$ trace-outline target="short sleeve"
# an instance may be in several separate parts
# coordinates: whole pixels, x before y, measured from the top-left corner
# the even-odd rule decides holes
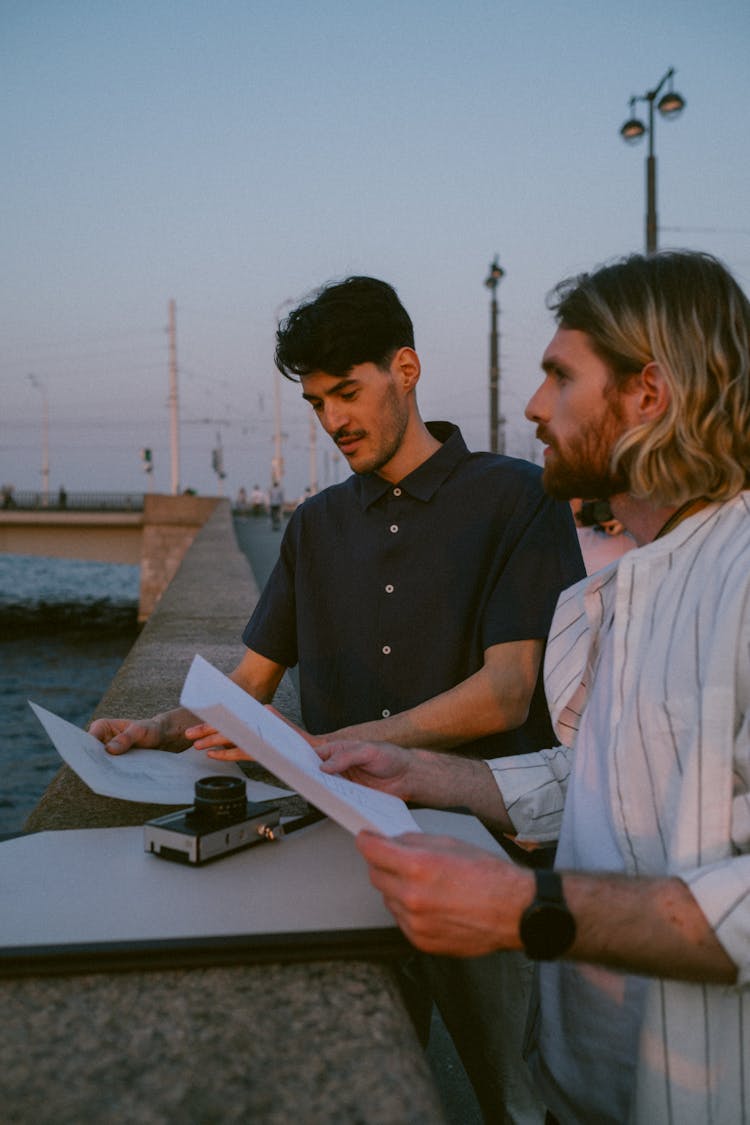
[[[299,523],[296,512],[292,517],[285,531],[280,550],[279,558],[264,588],[254,611],[243,633],[243,642],[248,648],[285,667],[293,667],[297,664],[298,652],[295,577]]]
[[[560,592],[585,576],[585,570],[569,505],[542,495],[536,503],[518,504],[512,520],[513,539],[510,550],[498,559],[497,572],[484,611],[482,625],[483,647],[514,641],[547,637]]]

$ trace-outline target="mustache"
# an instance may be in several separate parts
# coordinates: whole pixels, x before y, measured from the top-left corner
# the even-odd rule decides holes
[[[540,425],[536,430],[536,439],[549,446],[553,446],[553,440],[551,435],[545,427]]]
[[[349,431],[344,428],[341,428],[332,435],[332,440],[337,444],[346,439],[360,439],[365,436],[365,431]]]

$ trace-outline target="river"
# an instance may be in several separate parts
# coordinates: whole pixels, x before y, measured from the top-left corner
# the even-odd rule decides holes
[[[0,835],[20,831],[26,818],[62,762],[27,704],[30,699],[78,725],[85,725],[137,636],[138,566],[6,555],[0,555],[0,708],[3,736],[0,746]]]

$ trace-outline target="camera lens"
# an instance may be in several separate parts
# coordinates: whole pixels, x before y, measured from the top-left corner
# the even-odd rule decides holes
[[[243,819],[246,812],[246,784],[243,779],[221,775],[213,775],[201,779],[195,783],[195,813],[200,815],[202,819],[218,822],[231,823]]]

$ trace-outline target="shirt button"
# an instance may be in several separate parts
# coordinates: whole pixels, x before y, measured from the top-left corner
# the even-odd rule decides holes
[[[395,487],[393,490],[393,495],[397,497],[401,495],[402,491],[400,487]]]
[[[385,592],[389,594],[393,592],[394,592],[394,585],[388,583],[385,587]]]
[[[393,523],[390,527],[390,532],[395,534],[399,530],[398,525],[394,524]]]
[[[391,713],[389,709],[386,708],[382,710],[381,714],[383,718],[387,718],[390,717]]]
[[[382,648],[382,653],[386,655],[390,654],[391,652],[391,646],[389,645],[384,645]]]

